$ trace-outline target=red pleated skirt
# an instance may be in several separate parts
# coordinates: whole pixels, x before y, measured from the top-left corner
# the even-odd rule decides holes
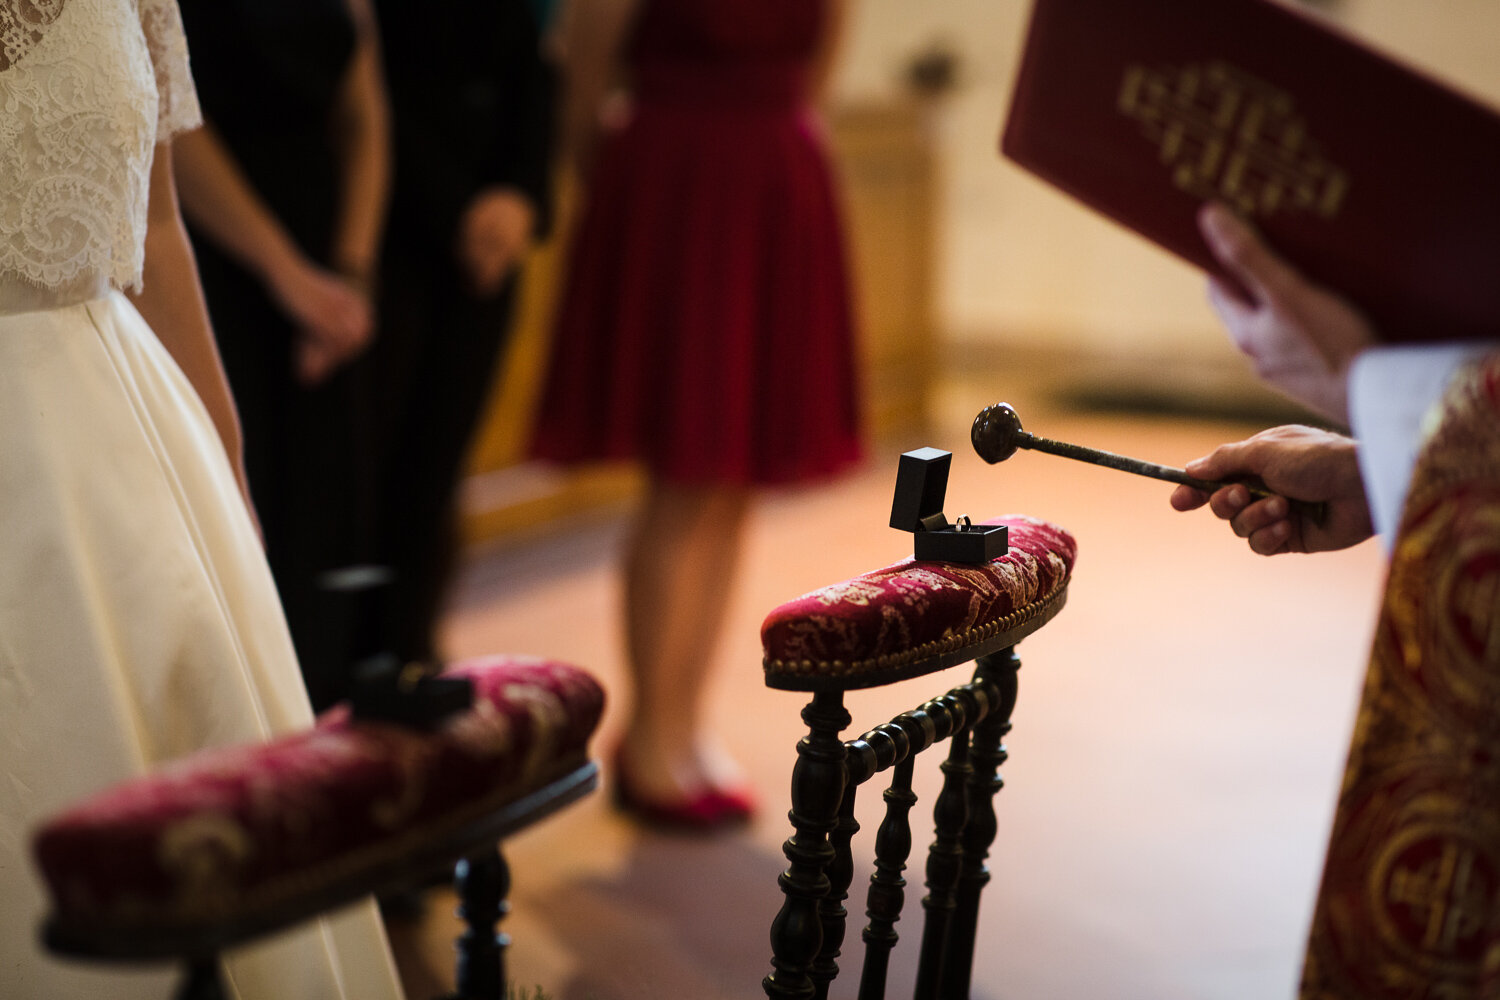
[[[824,477],[857,461],[861,453],[859,385],[843,227],[830,167],[816,119],[797,102],[775,99],[724,102],[700,91],[674,100],[642,100],[627,127],[612,136],[602,151],[570,249],[533,449],[537,457],[570,463],[620,459],[640,460],[660,479],[682,483],[757,485],[789,484]]]

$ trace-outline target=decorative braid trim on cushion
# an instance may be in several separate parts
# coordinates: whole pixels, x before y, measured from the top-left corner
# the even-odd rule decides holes
[[[530,658],[492,657],[457,664],[446,672],[473,679],[475,706],[428,732],[385,722],[353,721],[344,705],[322,714],[313,728],[271,742],[207,750],[102,792],[47,821],[34,838],[35,857],[54,899],[54,921],[77,929],[123,928],[136,937],[149,928],[181,929],[212,922],[264,920],[274,911],[406,855],[546,786],[587,763],[587,745],[603,711],[604,693],[593,677],[570,665]]]
[[[830,686],[853,689],[926,673],[982,654],[997,637],[1019,638],[1055,615],[1063,604],[1076,556],[1076,542],[1066,530],[1043,520],[1012,514],[985,523],[1009,526],[1009,553],[982,566],[911,559],[817,590],[780,606],[766,618],[761,631],[767,682],[769,686],[803,689]]]

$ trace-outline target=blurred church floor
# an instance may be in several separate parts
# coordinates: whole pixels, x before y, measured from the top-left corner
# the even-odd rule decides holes
[[[514,875],[508,968],[526,998],[538,986],[553,1000],[752,1000],[769,968],[768,926],[779,905],[788,780],[805,696],[762,687],[758,631],[765,613],[786,599],[903,557],[911,538],[887,527],[896,459],[903,449],[929,444],[955,452],[945,512],[983,518],[1013,511],[1045,517],[1073,531],[1081,549],[1068,604],[1056,620],[1018,647],[1024,666],[983,910],[973,998],[1088,998],[1092,1000],[1271,1000],[1292,995],[1382,580],[1382,555],[1376,543],[1325,556],[1256,557],[1210,514],[1177,515],[1166,503],[1171,486],[1027,451],[996,467],[985,466],[968,447],[968,423],[986,403],[1011,400],[1031,432],[1177,466],[1268,422],[1066,406],[1024,376],[943,384],[930,432],[876,447],[865,470],[823,488],[767,496],[754,514],[725,639],[715,658],[714,721],[761,791],[764,808],[748,830],[708,838],[643,831],[610,808],[608,762],[629,696],[620,655],[616,562],[626,511],[582,512],[560,531],[488,545],[470,554],[446,633],[451,657],[499,651],[555,656],[591,669],[612,697],[595,748],[606,769],[601,792],[506,843]],[[455,899],[437,889],[423,921],[393,925],[393,941],[412,1000],[451,988]],[[850,698],[854,735],[967,678],[958,669]],[[921,859],[914,853],[889,996],[909,995],[920,928]],[[838,995],[853,995],[867,869],[857,872]],[[879,795],[865,793],[855,856],[868,858]],[[914,830],[925,841],[937,775],[920,778]]]

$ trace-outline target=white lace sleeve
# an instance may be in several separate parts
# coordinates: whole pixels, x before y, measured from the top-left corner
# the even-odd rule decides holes
[[[180,132],[195,128],[202,124],[202,116],[189,65],[188,47],[177,0],[139,0],[140,19],[151,57],[159,94],[157,140],[163,141]]]

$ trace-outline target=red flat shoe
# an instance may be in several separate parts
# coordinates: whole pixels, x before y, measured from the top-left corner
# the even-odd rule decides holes
[[[709,788],[677,800],[659,800],[643,796],[632,787],[630,779],[617,753],[614,780],[612,787],[613,800],[617,808],[650,826],[681,831],[708,832],[743,825],[752,817],[755,807],[754,797],[748,789],[721,789]]]
[[[710,788],[706,794],[716,798],[725,823],[730,824],[747,824],[753,817],[758,807],[758,798],[748,785],[726,789]]]

